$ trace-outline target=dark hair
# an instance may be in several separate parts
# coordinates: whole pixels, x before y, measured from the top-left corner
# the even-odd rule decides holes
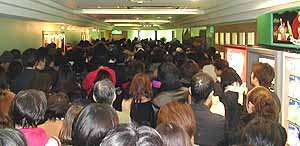
[[[234,83],[234,82],[238,82],[241,86],[242,82],[242,81],[240,77],[233,68],[227,68],[223,70],[221,76],[221,85],[223,89],[223,90],[228,86]]]
[[[0,66],[0,89],[9,89],[8,79],[7,78],[6,73],[3,67]]]
[[[208,99],[210,93],[214,90],[214,82],[213,80],[208,74],[200,72],[193,76],[192,81],[191,91],[193,102],[198,103],[198,102],[207,100],[207,97]]]
[[[0,128],[3,127],[12,127],[12,123],[9,113],[12,101],[14,98],[15,94],[9,91],[5,90],[0,90],[0,108],[1,106],[0,111]]]
[[[69,105],[70,102],[68,97],[65,93],[61,92],[57,93],[53,95],[50,95],[47,99],[47,104],[46,119],[55,120],[57,118],[61,119],[62,118],[64,117],[66,112],[67,112]]]
[[[147,98],[152,98],[152,88],[150,78],[146,73],[139,73],[135,75],[131,82],[129,94],[132,96],[134,101],[136,102],[140,102],[143,95],[144,96]]]
[[[32,48],[28,48],[30,49],[25,50],[22,55],[22,60],[24,68],[25,67],[33,67],[36,63],[38,58],[37,55],[37,50]]]
[[[59,133],[59,138],[63,145],[64,144],[69,145],[73,145],[72,136],[72,125],[76,117],[84,107],[85,106],[77,105],[72,105],[67,111],[64,118],[62,126]]]
[[[24,128],[36,127],[43,122],[44,122],[44,118],[46,111],[47,105],[47,101],[46,96],[44,92],[33,89],[29,89],[31,90],[24,90],[19,92],[15,97],[12,103],[11,110],[11,117],[14,123],[19,125],[23,127]]]
[[[274,121],[265,119],[263,118],[255,118],[244,128],[241,137],[241,143],[253,146],[285,146],[287,139],[287,134],[284,128],[278,123]]]
[[[104,79],[107,79],[112,80],[112,78],[109,72],[105,70],[100,70],[97,74],[96,79],[95,77],[94,83],[95,83]]]
[[[145,72],[145,64],[143,62],[139,61],[132,61],[134,62],[130,62],[127,67],[126,70],[127,80],[129,81],[133,80],[131,79],[136,75],[134,74],[141,73]]]
[[[171,87],[177,84],[178,84],[180,77],[180,72],[178,68],[172,63],[166,62],[168,63],[162,63],[158,68],[158,79],[161,81],[162,85],[162,86]]]
[[[171,122],[176,124],[184,129],[190,137],[193,137],[195,133],[196,126],[196,122],[194,114],[192,109],[189,105],[174,101],[175,102],[170,102],[161,107],[158,113],[157,125],[164,123]]]
[[[21,72],[22,72],[23,68],[22,64],[18,61],[15,61],[11,62],[9,66],[7,72],[7,76],[10,77],[8,78],[12,80],[13,79]]]
[[[104,79],[95,83],[93,90],[93,97],[95,101],[95,102],[109,104],[109,105],[112,104],[113,100],[115,97],[116,96],[115,91],[115,87],[112,81],[108,79]]]
[[[221,70],[222,72],[225,68],[229,68],[229,64],[227,60],[222,59],[218,59],[214,61],[213,65],[215,66],[216,70]]]
[[[159,125],[158,125],[156,129],[160,134],[164,143],[164,146],[192,146],[191,139],[189,136],[183,128],[173,123],[163,123]]]
[[[270,91],[266,88],[262,86],[258,86],[249,91],[247,95],[247,104],[250,102],[255,106],[254,113],[255,114],[261,117],[265,117],[263,118],[274,120],[278,120],[279,112],[279,108],[274,99]]]
[[[259,81],[259,85],[263,86],[267,88],[269,88],[270,87],[275,76],[275,73],[273,68],[267,63],[262,63],[258,62],[254,64],[253,64],[252,68],[252,72],[255,78]]]
[[[3,129],[0,129],[0,145],[3,146],[27,146],[27,143],[25,138],[23,134],[19,131],[15,129],[7,128]]]
[[[119,121],[118,116],[114,109],[109,105],[105,104],[94,103],[85,107],[80,113],[73,124],[72,138],[73,140],[74,146],[99,146],[102,140],[105,136],[108,131],[119,124]]]
[[[188,82],[190,82],[193,76],[194,75],[199,72],[200,68],[198,64],[194,61],[192,60],[188,60],[188,61],[184,63],[180,66],[180,70],[182,75],[182,78]]]
[[[137,128],[134,124],[130,123],[131,124],[122,124],[111,130],[103,140],[100,146],[164,146],[161,138],[158,132],[154,129],[150,127],[144,126],[139,127]]]

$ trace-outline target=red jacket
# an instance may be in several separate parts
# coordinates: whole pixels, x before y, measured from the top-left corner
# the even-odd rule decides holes
[[[83,89],[85,89],[88,95],[89,95],[92,90],[93,86],[94,86],[94,82],[99,71],[103,70],[107,71],[110,75],[112,79],[112,83],[113,82],[115,86],[116,84],[116,76],[114,70],[112,70],[112,69],[108,67],[103,67],[103,66],[93,71],[88,73],[83,81],[82,85],[83,87]]]

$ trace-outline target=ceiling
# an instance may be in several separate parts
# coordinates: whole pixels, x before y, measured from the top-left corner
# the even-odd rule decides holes
[[[75,11],[79,11],[83,9],[115,9],[113,10],[122,9],[137,9],[142,8],[151,11],[154,9],[197,9],[203,11],[203,14],[163,14],[165,15],[157,14],[142,14],[137,15],[123,14],[85,14],[101,22],[107,19],[123,19],[140,20],[144,19],[149,20],[170,20],[170,23],[157,23],[151,22],[143,23],[131,22],[129,23],[139,24],[143,26],[146,24],[155,25],[161,27],[180,27],[191,26],[220,23],[228,21],[239,21],[253,19],[261,13],[275,9],[278,9],[282,4],[291,3],[298,1],[299,0],[133,0],[138,2],[133,2],[130,0],[51,0],[59,4],[72,9]],[[116,23],[110,22],[109,25],[120,24]]]

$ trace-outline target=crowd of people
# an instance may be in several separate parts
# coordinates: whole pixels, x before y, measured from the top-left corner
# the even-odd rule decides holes
[[[251,81],[252,87],[248,89],[242,86],[242,80],[233,68],[229,67],[228,62],[222,58],[213,47],[206,48],[199,42],[199,38],[195,37],[184,44],[175,39],[170,42],[151,40],[125,39],[108,41],[104,39],[92,41],[83,41],[65,52],[54,44],[36,49],[30,48],[21,53],[18,49],[3,52],[0,59],[0,146],[125,146],[234,146],[284,146],[287,139],[286,130],[278,123],[281,104],[279,98],[270,88],[275,75],[273,68],[266,63],[256,63],[252,66]]]

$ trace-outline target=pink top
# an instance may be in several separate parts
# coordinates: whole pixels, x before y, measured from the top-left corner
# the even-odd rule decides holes
[[[24,135],[27,141],[28,145],[29,146],[45,146],[47,143],[49,139],[49,138],[46,133],[42,128],[23,128],[19,129]]]

